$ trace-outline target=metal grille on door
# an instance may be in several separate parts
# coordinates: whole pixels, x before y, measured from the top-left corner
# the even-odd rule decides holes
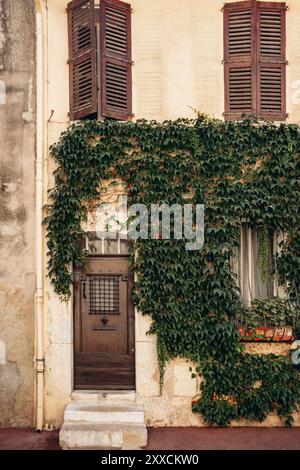
[[[89,289],[89,314],[94,315],[120,315],[119,306],[119,296],[120,298],[119,290],[120,276],[110,275],[88,275]]]

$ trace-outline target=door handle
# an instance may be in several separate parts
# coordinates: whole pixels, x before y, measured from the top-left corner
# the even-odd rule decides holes
[[[82,293],[83,299],[86,299],[86,282],[83,282]]]

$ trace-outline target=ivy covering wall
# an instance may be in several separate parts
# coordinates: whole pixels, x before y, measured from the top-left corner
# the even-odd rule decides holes
[[[49,274],[56,293],[67,300],[72,282],[72,262],[83,263],[85,254],[80,252],[78,241],[82,235],[82,223],[86,218],[88,209],[95,200],[100,200],[104,181],[119,178],[123,180],[130,203],[203,203],[205,207],[205,242],[201,251],[186,251],[184,240],[138,240],[135,244],[135,252],[131,263],[138,279],[132,295],[141,314],[150,315],[153,321],[150,334],[157,333],[157,346],[162,382],[165,365],[170,358],[183,357],[196,362],[196,370],[202,377],[199,399],[193,402],[193,411],[201,413],[206,423],[224,426],[236,419],[244,419],[263,421],[270,412],[275,412],[285,419],[286,424],[292,424],[292,415],[300,400],[299,374],[287,356],[246,354],[234,321],[244,311],[230,261],[238,247],[241,221],[246,220],[255,227],[259,223],[267,230],[284,231],[288,236],[276,261],[279,281],[288,285],[288,295],[291,302],[297,301],[300,284],[300,132],[298,126],[247,121],[239,122],[223,122],[200,115],[197,120],[180,120],[161,123],[144,121],[122,123],[114,121],[86,121],[71,126],[51,149],[52,156],[56,159],[55,186],[51,191],[46,218],[49,259]]]

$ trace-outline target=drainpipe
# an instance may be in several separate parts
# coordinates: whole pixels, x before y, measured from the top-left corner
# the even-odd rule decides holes
[[[36,282],[35,305],[35,314],[36,342],[35,346],[36,360],[36,376],[35,389],[36,393],[35,402],[36,407],[35,412],[35,425],[37,431],[42,431],[44,420],[44,355],[43,332],[43,250],[42,224],[43,214],[42,215],[43,199],[43,169],[44,119],[44,111],[43,98],[44,85],[43,80],[44,76],[43,69],[43,16],[42,11],[44,7],[43,0],[35,2],[36,6],[36,189],[36,204],[35,208],[36,214],[36,225],[35,229],[36,241]]]

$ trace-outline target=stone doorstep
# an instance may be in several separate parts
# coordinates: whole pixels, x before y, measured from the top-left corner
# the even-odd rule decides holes
[[[87,450],[134,450],[144,448],[147,444],[147,430],[145,424],[135,424],[131,423],[113,424],[79,423],[64,423],[60,431],[59,437],[60,445],[64,450],[74,450],[78,449]]]
[[[99,449],[112,450],[116,449],[131,450],[143,448],[147,445],[147,429],[145,423],[144,412],[143,407],[136,404],[136,393],[133,391],[74,391],[72,394],[72,401],[66,407],[64,413],[64,422],[59,435],[60,446],[64,449]]]
[[[114,404],[118,403],[122,404],[127,403],[136,403],[136,392],[134,391],[118,390],[114,391],[102,390],[97,390],[93,391],[87,390],[78,390],[72,392],[71,396],[72,402],[96,403],[99,404]]]
[[[135,405],[129,404],[120,405],[120,404],[113,405],[113,404],[100,405],[96,404],[89,404],[77,402],[77,403],[72,402],[66,406],[64,414],[64,423],[73,422],[108,424],[133,423],[144,423],[144,414],[143,407]]]

